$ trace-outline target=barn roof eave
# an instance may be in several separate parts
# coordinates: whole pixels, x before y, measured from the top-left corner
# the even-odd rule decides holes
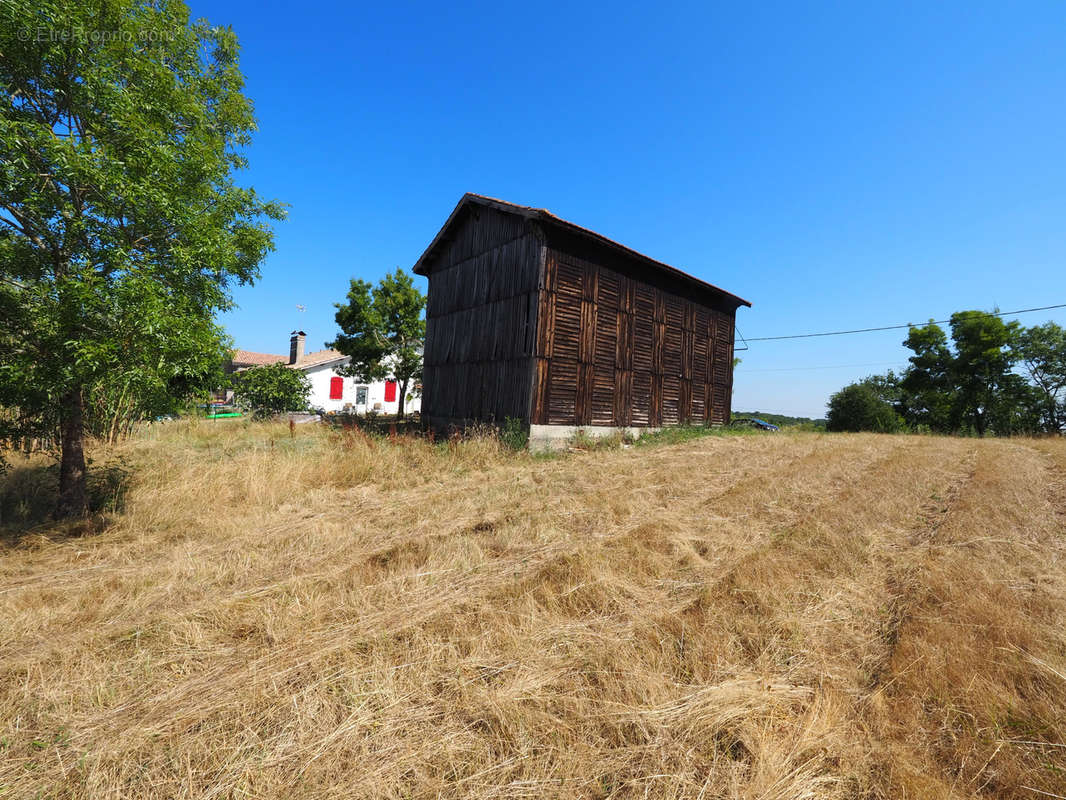
[[[434,238],[413,267],[415,274],[428,275],[428,266],[440,246],[449,239],[449,233],[467,207],[472,204],[493,208],[502,212],[520,216],[575,233],[644,263],[654,269],[716,293],[740,306],[752,307],[750,302],[714,285],[694,277],[683,271],[638,252],[602,235],[558,217],[545,209],[522,206],[502,200],[468,192],[461,199]]]

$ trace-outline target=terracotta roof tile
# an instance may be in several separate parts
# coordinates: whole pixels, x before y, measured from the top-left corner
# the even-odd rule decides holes
[[[333,360],[345,358],[343,354],[336,350],[329,349],[307,353],[294,365],[289,365],[298,368],[304,368],[328,362]]]
[[[336,350],[327,349],[305,353],[298,363],[294,365],[288,363],[288,356],[276,354],[259,353],[241,349],[233,351],[232,363],[234,367],[268,366],[279,363],[296,368],[306,368],[345,358],[343,354]]]
[[[287,363],[289,357],[281,355],[261,353],[238,349],[233,352],[232,362],[235,367],[246,366],[265,366],[280,363]]]

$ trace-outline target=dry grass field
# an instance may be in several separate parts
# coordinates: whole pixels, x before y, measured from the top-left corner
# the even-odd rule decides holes
[[[15,527],[41,500],[28,486],[34,464],[18,464],[4,479],[8,534],[0,548],[0,797],[115,798],[542,798],[1042,798],[1066,796],[1066,442],[804,434],[707,437],[675,445],[577,453],[550,459],[510,454],[489,438],[440,447],[414,440],[378,442],[301,427],[292,440],[285,428],[239,423],[160,427],[97,459],[98,467],[119,459],[130,475],[124,503],[91,530]]]

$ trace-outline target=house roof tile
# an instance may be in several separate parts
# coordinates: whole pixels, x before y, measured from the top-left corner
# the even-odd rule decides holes
[[[305,353],[296,364],[289,364],[289,357],[284,355],[261,353],[239,349],[234,351],[231,361],[234,367],[269,366],[275,364],[283,364],[293,368],[302,369],[316,366],[336,360],[345,359],[345,355],[334,349],[327,349]]]
[[[295,368],[304,368],[314,366],[336,360],[346,358],[346,356],[338,351],[333,349],[327,349],[303,354],[305,355],[294,365],[289,365]]]
[[[281,355],[261,353],[239,349],[234,351],[232,359],[233,365],[237,367],[242,366],[265,366],[280,363],[287,363],[289,357]]]

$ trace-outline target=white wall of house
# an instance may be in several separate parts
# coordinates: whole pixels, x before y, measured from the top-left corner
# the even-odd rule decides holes
[[[338,374],[337,370],[348,363],[348,358],[307,367],[302,370],[311,382],[311,391],[309,397],[309,405],[313,408],[336,412],[347,411],[363,414],[369,410],[384,414],[398,414],[400,398],[398,385],[396,391],[396,400],[392,402],[385,402],[386,386],[385,381],[367,382]],[[341,379],[341,395],[339,399],[331,398],[331,383],[334,376]],[[405,411],[409,413],[420,409],[420,397],[413,397],[406,405]]]

